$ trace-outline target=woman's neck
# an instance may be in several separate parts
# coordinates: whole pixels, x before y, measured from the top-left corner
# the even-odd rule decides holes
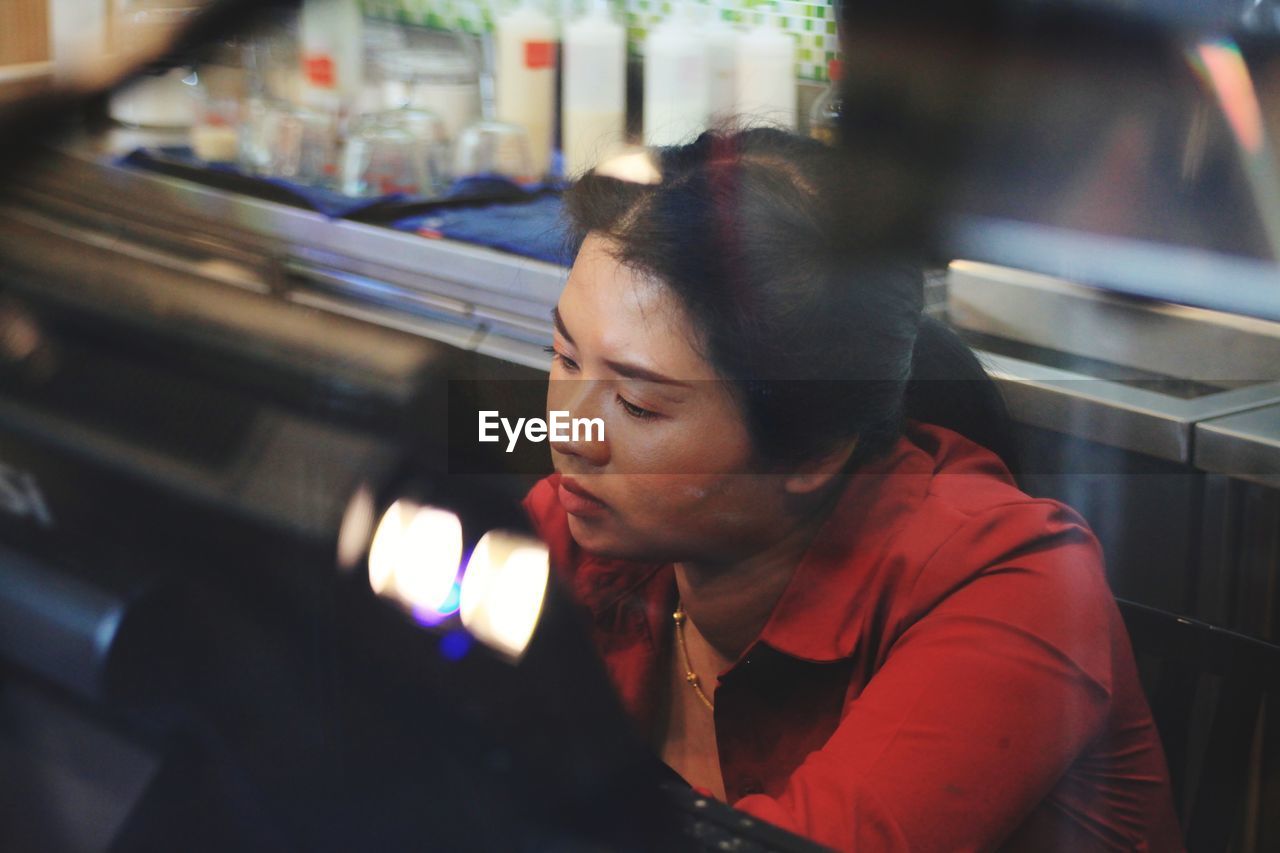
[[[813,539],[828,513],[818,511],[795,526],[782,538],[767,548],[748,557],[731,563],[688,561],[674,564],[679,597],[684,610],[701,635],[719,655],[731,662],[736,660],[759,635]]]

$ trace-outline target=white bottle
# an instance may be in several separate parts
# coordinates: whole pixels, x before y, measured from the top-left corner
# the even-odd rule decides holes
[[[307,107],[343,115],[355,109],[363,87],[363,17],[358,0],[304,0],[299,15],[299,35],[302,72],[302,101]]]
[[[681,10],[652,29],[645,42],[644,93],[644,138],[646,144],[652,146],[671,145],[690,141],[708,126],[710,114],[710,69],[707,47],[700,27],[690,14],[688,3],[682,3],[675,7]]]
[[[556,38],[554,21],[538,7],[533,0],[524,0],[521,4],[496,19],[495,113],[498,120],[523,127],[527,132],[532,165],[535,173],[541,175],[550,170],[552,138],[555,106]]]
[[[797,88],[795,72],[795,40],[776,24],[759,24],[739,36],[737,43],[736,79],[735,90],[736,110],[743,125],[768,124],[795,130],[797,126]]]
[[[703,23],[704,38],[707,47],[710,79],[710,121],[713,126],[727,125],[733,121],[736,109],[736,73],[738,32],[734,26],[714,16],[718,10],[710,6],[704,7],[706,11]]]
[[[562,140],[565,162],[565,174],[571,176],[583,173],[619,149],[625,143],[626,75],[626,45],[624,28],[611,16],[606,0],[594,0],[591,11],[565,28],[562,79]]]

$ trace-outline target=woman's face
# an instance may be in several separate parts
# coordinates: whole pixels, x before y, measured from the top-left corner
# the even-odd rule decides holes
[[[753,553],[779,538],[785,517],[784,477],[761,473],[741,412],[726,383],[697,351],[698,333],[668,287],[624,267],[610,256],[606,239],[594,234],[586,238],[558,303],[548,411],[568,411],[571,418],[599,418],[604,423],[604,440],[551,441],[553,464],[562,477],[560,496],[573,537],[585,549],[600,556],[653,561],[728,561]]]

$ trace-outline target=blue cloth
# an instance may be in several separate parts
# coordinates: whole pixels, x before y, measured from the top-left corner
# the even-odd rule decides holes
[[[374,198],[350,197],[332,190],[246,173],[229,163],[210,163],[196,158],[189,147],[168,147],[152,149],[142,148],[118,159],[121,164],[182,178],[276,202],[308,208],[334,218],[352,217],[366,211],[369,218],[363,221],[385,221],[384,215],[395,216],[397,203],[412,204],[418,213],[390,222],[392,228],[473,243],[553,263],[568,264],[573,259],[566,256],[561,200],[556,192],[562,184],[542,184],[524,188],[501,176],[479,175],[458,179],[443,197],[430,199],[397,194]],[[499,203],[484,200],[486,196],[503,198]],[[468,204],[467,196],[478,196],[474,205]],[[439,205],[423,213],[424,207]]]
[[[572,260],[567,251],[567,234],[563,217],[563,204],[559,195],[547,194],[528,202],[480,205],[473,207],[445,209],[397,221],[392,226],[398,230],[418,232],[485,246],[552,263],[568,265]]]
[[[118,162],[124,165],[182,177],[215,187],[309,208],[333,218],[345,217],[372,205],[411,198],[403,193],[375,198],[348,196],[330,189],[245,172],[231,163],[212,163],[196,158],[189,147],[165,147],[154,149],[140,148],[120,158]]]
[[[504,176],[488,173],[483,173],[456,179],[445,194],[446,197],[489,194],[494,195],[508,194],[513,192],[526,194],[531,197],[549,190],[559,191],[568,188],[570,181],[555,180],[541,183],[521,185]]]

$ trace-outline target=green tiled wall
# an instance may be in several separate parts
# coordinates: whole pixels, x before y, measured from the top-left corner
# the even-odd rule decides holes
[[[814,3],[788,1],[764,2],[757,0],[614,0],[615,8],[625,8],[625,18],[632,49],[638,51],[648,29],[670,12],[673,3],[694,3],[713,7],[724,20],[749,23],[761,19],[770,20],[780,18],[783,28],[794,36],[797,42],[797,78],[822,81],[827,79],[827,61],[833,57],[837,47],[835,16],[830,0]],[[491,28],[496,8],[505,8],[506,0],[363,0],[365,11],[371,17],[443,29],[455,29],[477,33]],[[547,8],[578,8],[580,4],[574,0],[548,0]]]

